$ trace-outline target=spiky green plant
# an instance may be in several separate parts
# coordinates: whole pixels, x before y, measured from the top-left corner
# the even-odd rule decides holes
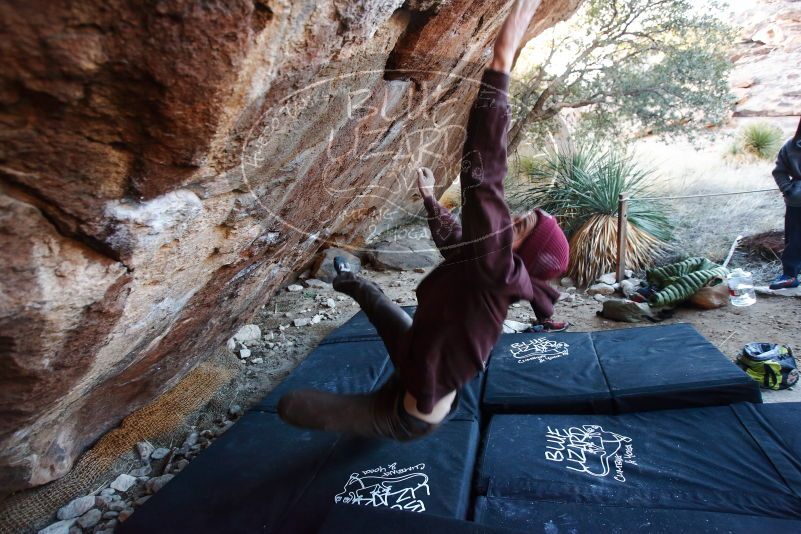
[[[571,238],[571,259],[569,273],[580,284],[588,283],[611,268],[617,252],[617,219],[619,194],[626,193],[633,199],[652,197],[652,171],[641,169],[629,154],[613,149],[604,150],[592,145],[583,145],[566,152],[552,152],[544,155],[540,164],[529,166],[529,185],[520,189],[514,196],[513,203],[529,209],[538,207],[558,217],[562,227]],[[671,238],[671,227],[664,204],[651,200],[635,200],[628,204],[628,267],[636,269],[644,268],[651,264]]]
[[[735,142],[736,149],[759,159],[768,160],[774,160],[781,147],[784,140],[784,135],[781,128],[766,122],[757,122],[748,125],[741,129],[738,138]],[[730,152],[738,152],[733,147]]]

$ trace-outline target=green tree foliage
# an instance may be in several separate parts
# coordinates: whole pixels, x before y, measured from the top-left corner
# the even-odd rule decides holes
[[[514,148],[528,131],[540,132],[555,127],[554,119],[562,110],[575,109],[582,111],[578,129],[591,132],[597,137],[616,138],[635,131],[646,131],[661,135],[689,135],[707,126],[721,124],[733,102],[728,83],[731,64],[726,53],[733,39],[732,30],[714,15],[721,13],[723,5],[717,0],[704,1],[703,8],[694,0],[587,0],[572,20],[536,40],[534,52],[540,55],[535,65],[525,71],[511,89],[516,98],[515,121],[509,136],[509,146]]]

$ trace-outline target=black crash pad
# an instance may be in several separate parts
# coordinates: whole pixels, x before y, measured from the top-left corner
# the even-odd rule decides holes
[[[610,392],[589,333],[554,333],[550,334],[503,334],[493,349],[487,373],[483,403],[485,409],[494,413],[612,413],[612,402]]]
[[[371,341],[355,341],[320,345],[309,354],[287,378],[253,408],[257,410],[275,412],[281,396],[294,389],[308,388],[317,389],[333,393],[368,393],[376,388],[385,369],[389,364],[389,357],[383,342],[379,340]]]
[[[283,517],[320,470],[339,439],[335,434],[295,429],[282,422],[276,414],[254,411],[246,414],[228,431],[216,440],[171,481],[116,530],[121,533],[142,533],[165,532],[177,533],[218,532],[235,533],[258,532],[276,532],[281,526]]]
[[[608,381],[617,413],[690,407],[722,405],[738,402],[761,402],[759,386],[690,324],[675,324],[594,332],[592,335],[598,357]]]
[[[505,534],[522,533],[518,530],[503,528],[429,514],[412,514],[384,507],[373,507],[336,504],[320,529],[319,534],[367,533],[386,534],[409,534],[416,533],[439,534]]]
[[[670,508],[769,516],[786,519],[801,519],[801,466],[782,435],[782,429],[774,428],[760,412],[762,405],[743,403],[737,405],[614,415],[498,415],[491,419],[477,477],[476,493],[488,496],[646,508]],[[801,403],[785,404],[798,421],[801,416]]]
[[[690,407],[724,405],[737,402],[762,402],[758,385],[689,324],[670,325],[621,329],[589,333],[503,334],[493,350],[488,368],[483,405],[486,410],[495,413],[590,413],[605,414]]]
[[[399,506],[408,512],[430,513],[453,518],[465,518],[469,505],[469,491],[478,441],[478,423],[474,421],[452,421],[445,424],[433,435],[411,443],[351,438],[327,433],[298,430],[282,423],[276,414],[254,411],[247,414],[191,463],[118,529],[124,533],[268,532],[295,533],[316,532],[335,502],[357,506]]]
[[[470,487],[478,443],[479,428],[477,421],[449,421],[428,437],[407,443],[401,443],[384,440],[365,440],[353,438],[343,438],[302,496],[287,513],[282,532],[300,533],[315,532],[332,506],[337,503],[357,506],[397,508],[410,513],[426,513],[460,519],[466,518],[470,502]]]
[[[376,330],[363,311],[359,311],[342,325],[331,332],[324,338],[321,344],[335,343],[366,340],[376,340],[380,338]],[[413,317],[417,306],[405,306],[401,308],[408,314]]]
[[[479,497],[476,503],[475,522],[498,528],[518,529],[533,534],[626,534],[630,533],[653,534],[697,533],[720,534],[752,534],[760,532],[775,534],[796,534],[801,531],[801,521],[770,518],[758,516],[689,510],[642,508],[534,501],[488,497]]]

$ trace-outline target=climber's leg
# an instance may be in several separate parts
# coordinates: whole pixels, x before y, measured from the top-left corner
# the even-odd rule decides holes
[[[281,398],[278,405],[278,413],[283,420],[292,425],[309,429],[343,433],[370,438],[382,437],[402,441],[408,441],[423,437],[434,431],[438,425],[431,424],[409,414],[403,406],[405,391],[396,372],[378,391],[368,395],[342,395],[308,389],[292,391]]]
[[[412,323],[412,318],[395,303],[387,297],[376,283],[347,271],[341,273],[334,279],[333,284],[334,289],[350,296],[358,303],[376,329],[379,335],[383,341],[396,368],[402,365],[407,350],[408,336]]]

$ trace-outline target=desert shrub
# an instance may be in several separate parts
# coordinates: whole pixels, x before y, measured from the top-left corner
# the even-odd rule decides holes
[[[528,209],[538,207],[558,217],[562,227],[569,236],[571,249],[569,273],[581,286],[592,281],[599,275],[612,270],[616,263],[618,199],[622,192],[633,198],[646,198],[654,195],[651,185],[652,172],[639,167],[630,154],[614,149],[601,149],[594,145],[583,145],[565,152],[551,152],[543,156],[538,164],[530,166],[528,187],[522,187],[514,194],[513,203]],[[671,239],[671,227],[665,205],[654,200],[630,201],[628,213],[627,268],[642,269],[650,266]]]
[[[781,128],[766,122],[757,122],[748,125],[742,128],[739,133],[736,140],[730,146],[727,155],[731,157],[735,157],[744,155],[763,160],[771,160],[775,159],[781,147],[784,140],[784,135]]]

